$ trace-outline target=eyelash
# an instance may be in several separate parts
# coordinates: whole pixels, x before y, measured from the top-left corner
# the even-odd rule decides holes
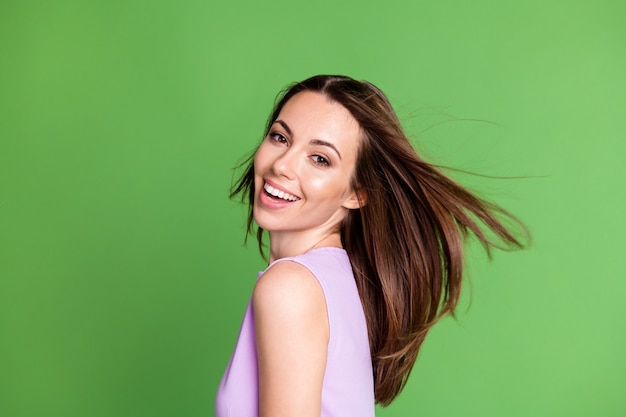
[[[315,154],[311,157],[314,164],[324,167],[330,166],[331,164],[329,160],[325,157],[321,155]],[[280,133],[276,132],[270,132],[267,136],[273,141],[280,144],[288,144],[288,141],[286,137]]]
[[[320,155],[314,154],[316,155],[312,155],[312,158],[315,164],[322,166],[330,166],[330,161],[326,158]]]
[[[272,140],[279,143],[287,143],[287,141],[286,137],[279,133],[275,132],[270,132],[269,137]]]

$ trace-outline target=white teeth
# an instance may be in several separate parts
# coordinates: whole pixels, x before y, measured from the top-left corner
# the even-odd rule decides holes
[[[279,190],[266,183],[264,185],[264,190],[271,195],[275,197],[289,201],[295,201],[299,200],[299,198],[295,196],[285,192],[281,190]]]

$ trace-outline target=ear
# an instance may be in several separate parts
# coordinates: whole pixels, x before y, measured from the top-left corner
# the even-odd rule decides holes
[[[360,190],[356,191],[352,191],[350,195],[344,202],[343,207],[349,209],[359,209],[367,204],[367,196],[364,190]]]

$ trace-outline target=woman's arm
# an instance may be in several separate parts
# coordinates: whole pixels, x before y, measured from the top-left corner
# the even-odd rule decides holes
[[[256,284],[252,298],[256,332],[259,372],[259,395],[260,417],[312,416],[319,417],[321,413],[321,403],[322,385],[325,370],[329,337],[329,326],[324,294],[318,281],[310,271],[298,263],[287,261],[282,261],[275,264],[263,274]]]

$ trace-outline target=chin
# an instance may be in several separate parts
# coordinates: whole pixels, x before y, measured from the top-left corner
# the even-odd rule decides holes
[[[265,230],[269,230],[267,228],[268,225],[267,222],[264,222],[263,215],[259,213],[261,211],[259,210],[258,209],[258,205],[255,203],[253,207],[253,219],[257,226]]]
[[[268,231],[272,229],[273,228],[270,222],[264,221],[264,218],[263,220],[262,215],[260,219],[258,216],[254,216],[254,221],[258,227],[266,231]]]

